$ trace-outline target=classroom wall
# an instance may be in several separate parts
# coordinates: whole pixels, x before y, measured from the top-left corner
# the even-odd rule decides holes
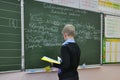
[[[120,75],[119,77],[120,73],[120,64],[107,64],[102,65],[100,68],[86,69],[82,69],[78,70],[79,72],[80,80],[120,80]],[[41,73],[37,73],[29,74],[25,72],[16,72],[12,73],[1,73],[0,76],[0,80],[58,80],[57,73],[58,72],[54,72],[44,73],[46,72]]]

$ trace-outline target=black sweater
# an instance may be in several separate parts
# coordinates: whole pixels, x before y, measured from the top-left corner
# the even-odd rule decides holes
[[[81,52],[79,47],[76,43],[72,43],[68,42],[70,43],[61,46],[61,57],[62,61],[60,65],[56,64],[53,64],[53,66],[58,68],[62,71],[57,75],[59,75],[59,79],[63,79],[71,77],[78,76],[77,68],[79,64],[80,60],[80,56]]]

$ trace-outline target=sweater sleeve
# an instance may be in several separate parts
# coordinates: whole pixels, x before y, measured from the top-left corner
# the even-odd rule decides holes
[[[67,70],[69,68],[70,64],[70,59],[69,50],[67,46],[63,45],[61,48],[61,60],[62,60],[61,64],[53,64],[53,66],[59,68],[63,70]]]

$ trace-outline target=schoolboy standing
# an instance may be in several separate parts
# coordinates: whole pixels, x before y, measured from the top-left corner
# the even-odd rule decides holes
[[[61,48],[61,64],[54,64],[53,62],[53,67],[55,67],[59,68],[58,74],[59,78],[59,80],[79,80],[79,76],[77,70],[77,68],[79,64],[80,60],[80,56],[81,52],[79,47],[77,43],[76,43],[74,39],[75,35],[75,27],[73,25],[69,24],[65,25],[65,26],[62,31],[63,36],[65,41],[62,45]]]

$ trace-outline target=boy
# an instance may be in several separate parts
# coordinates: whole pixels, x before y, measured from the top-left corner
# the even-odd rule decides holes
[[[80,60],[80,56],[81,52],[79,47],[75,41],[74,39],[75,33],[75,27],[73,25],[69,24],[65,25],[65,26],[62,31],[63,36],[65,41],[62,45],[61,48],[61,64],[54,64],[53,62],[53,67],[55,67],[59,68],[58,74],[59,78],[59,80],[79,80],[79,76],[77,70],[77,68],[79,64]]]

